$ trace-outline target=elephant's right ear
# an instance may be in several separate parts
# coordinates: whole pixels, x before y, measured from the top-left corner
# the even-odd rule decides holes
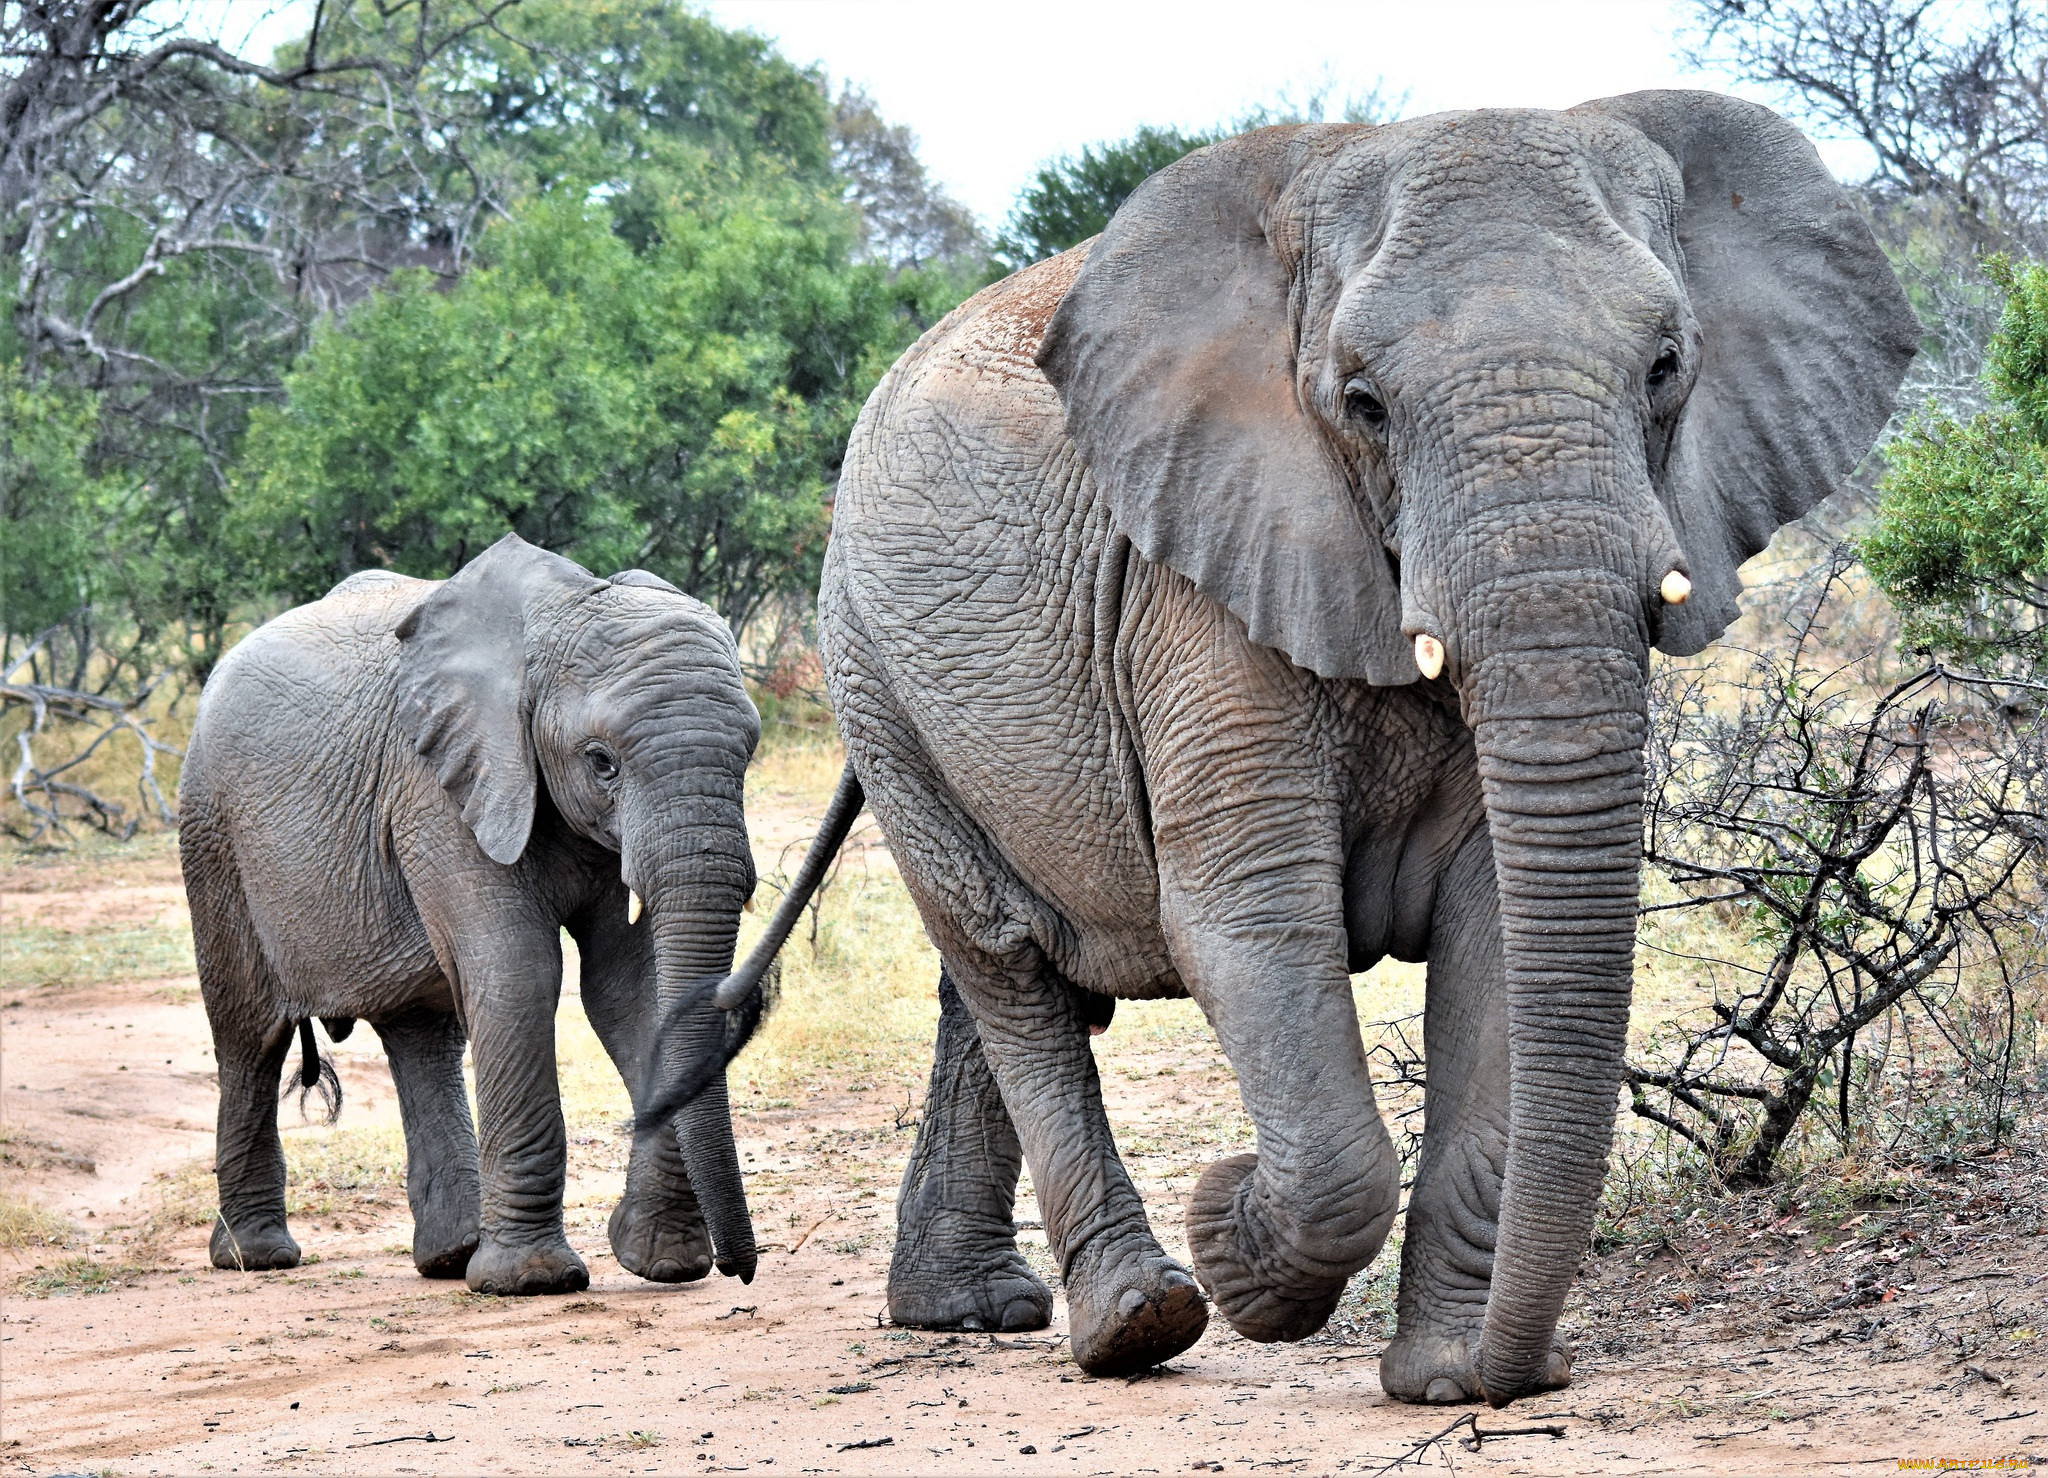
[[[604,588],[604,584],[570,561],[508,534],[422,601],[395,629],[402,644],[395,719],[418,753],[430,763],[484,852],[501,865],[516,862],[526,847],[536,806],[537,766],[531,738],[528,681],[528,622],[548,597],[574,597]]]
[[[1128,199],[1096,243],[1048,326],[1037,361],[1062,397],[1067,428],[1106,496],[1116,526],[1145,556],[1173,568],[1243,619],[1251,637],[1325,677],[1361,677],[1385,686],[1413,682],[1418,674],[1402,638],[1398,578],[1379,534],[1368,529],[1357,494],[1297,395],[1293,267],[1268,234],[1269,215],[1288,185],[1323,146],[1356,130],[1311,126],[1262,129],[1198,151],[1153,175]]]

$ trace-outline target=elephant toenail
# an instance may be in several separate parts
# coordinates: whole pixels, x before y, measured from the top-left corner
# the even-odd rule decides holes
[[[962,1318],[960,1322],[960,1329],[971,1332],[982,1332],[985,1328],[984,1322],[979,1315],[970,1313]]]
[[[1000,1327],[1008,1333],[1042,1327],[1044,1320],[1042,1312],[1030,1299],[1013,1299],[1004,1309]]]
[[[1120,1319],[1129,1320],[1136,1318],[1146,1307],[1147,1299],[1142,1291],[1135,1289],[1128,1289],[1122,1296],[1117,1306]]]
[[[1569,1383],[1571,1367],[1569,1358],[1561,1351],[1552,1350],[1546,1363],[1544,1378],[1545,1385],[1553,1389],[1560,1388]]]
[[[1459,1385],[1448,1378],[1440,1376],[1431,1380],[1423,1394],[1424,1401],[1431,1404],[1452,1404],[1462,1402],[1467,1399],[1466,1393]]]

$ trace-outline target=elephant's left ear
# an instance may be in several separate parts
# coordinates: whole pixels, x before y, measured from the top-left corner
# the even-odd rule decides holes
[[[401,647],[395,719],[418,753],[430,763],[484,852],[498,863],[510,865],[524,853],[535,812],[538,770],[530,732],[529,627],[547,606],[604,588],[605,584],[574,563],[508,534],[429,595],[395,628]]]
[[[1689,564],[1694,596],[1683,606],[1665,610],[1659,647],[1686,656],[1713,641],[1738,614],[1738,566],[1767,545],[1775,531],[1839,489],[1881,433],[1921,333],[1918,322],[1853,199],[1829,174],[1806,138],[1786,120],[1760,106],[1711,92],[1644,91],[1583,104],[1572,112],[1605,115],[1635,128],[1675,163],[1684,183],[1679,225],[1685,283],[1702,338],[1700,370],[1672,447],[1665,483],[1672,515]]]
[[[1100,486],[1116,526],[1142,554],[1175,570],[1242,619],[1252,640],[1277,648],[1316,674],[1399,686],[1418,677],[1402,633],[1398,577],[1381,534],[1368,523],[1359,495],[1298,396],[1294,260],[1275,238],[1282,197],[1302,170],[1363,131],[1355,126],[1269,127],[1201,149],[1153,175],[1118,209],[1051,318],[1036,359],[1061,396],[1068,431]]]

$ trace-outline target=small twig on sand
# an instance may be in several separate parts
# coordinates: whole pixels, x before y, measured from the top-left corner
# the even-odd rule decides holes
[[[885,1436],[880,1438],[856,1441],[840,1445],[838,1451],[844,1452],[853,1450],[870,1449],[894,1445],[893,1437]]]
[[[437,1436],[430,1431],[423,1435],[409,1435],[377,1440],[359,1444],[348,1444],[349,1449],[363,1448],[407,1442],[442,1443],[455,1441],[453,1436]]]
[[[1563,1439],[1566,1435],[1566,1428],[1563,1423],[1548,1423],[1509,1428],[1487,1429],[1479,1427],[1475,1412],[1471,1419],[1470,1436],[1459,1439],[1461,1445],[1473,1452],[1479,1452],[1485,1440],[1525,1435],[1546,1435],[1554,1439]]]
[[[1470,1433],[1457,1439],[1460,1445],[1475,1453],[1480,1451],[1485,1440],[1524,1435],[1546,1435],[1558,1440],[1566,1436],[1566,1427],[1560,1422],[1509,1428],[1485,1429],[1478,1426],[1477,1412],[1467,1412],[1441,1430],[1416,1443],[1378,1468],[1368,1470],[1374,1474],[1385,1474],[1419,1459],[1431,1449],[1444,1443],[1463,1427]]]

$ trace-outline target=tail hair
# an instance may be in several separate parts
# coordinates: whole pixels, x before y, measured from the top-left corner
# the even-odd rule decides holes
[[[322,1122],[330,1126],[338,1121],[342,1104],[342,1086],[331,1058],[319,1051],[311,1019],[306,1017],[297,1023],[301,1055],[300,1069],[293,1079],[287,1080],[280,1093],[280,1100],[290,1097],[294,1087],[298,1090],[299,1109],[302,1117],[306,1116],[308,1096],[317,1093],[323,1113]]]

